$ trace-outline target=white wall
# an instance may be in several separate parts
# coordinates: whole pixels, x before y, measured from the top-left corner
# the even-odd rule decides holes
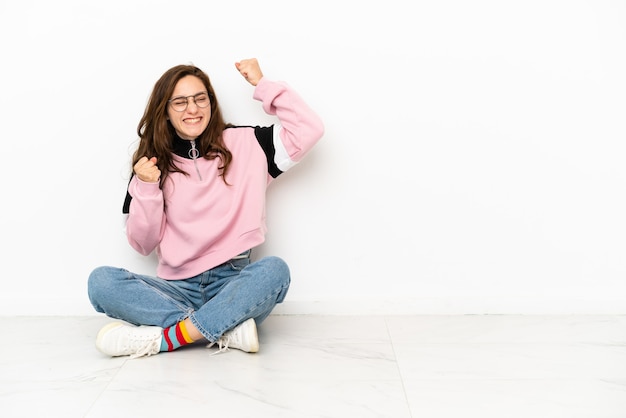
[[[238,59],[257,56],[267,77],[288,81],[316,108],[326,123],[326,137],[299,166],[271,186],[268,205],[270,234],[258,253],[284,256],[292,268],[293,281],[288,300],[276,313],[626,313],[626,140],[626,1],[520,1],[390,1],[381,2],[319,1],[308,4],[291,1],[158,1],[0,0],[2,161],[0,315],[94,314],[86,295],[86,278],[93,267],[107,263],[146,273],[154,272],[154,258],[135,255],[122,233],[120,216],[137,125],[153,83],[169,66],[192,62],[209,72],[229,122],[248,124],[271,124],[233,66]]]

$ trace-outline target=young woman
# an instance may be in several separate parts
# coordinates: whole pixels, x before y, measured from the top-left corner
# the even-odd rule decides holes
[[[141,254],[147,255],[155,251],[158,257],[157,277],[136,274],[121,268],[105,266],[96,268],[89,276],[88,287],[89,298],[96,311],[124,321],[110,323],[101,329],[96,340],[97,349],[108,355],[136,357],[170,351],[197,341],[218,344],[220,351],[233,348],[255,353],[259,348],[256,326],[268,316],[276,304],[283,301],[290,285],[290,272],[285,262],[276,256],[251,261],[251,250],[265,241],[265,195],[267,186],[301,159],[323,135],[324,128],[320,119],[288,84],[265,79],[256,59],[245,59],[235,64],[236,69],[255,88],[253,98],[261,102],[265,112],[277,117],[277,123],[269,127],[235,126],[225,123],[213,88],[207,75],[195,66],[179,65],[167,70],[156,83],[138,127],[139,144],[132,161],[133,170],[123,208],[126,219],[126,233],[130,245]]]

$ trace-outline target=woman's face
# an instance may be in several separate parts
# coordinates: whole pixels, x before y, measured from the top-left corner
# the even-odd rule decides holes
[[[169,101],[167,111],[169,119],[177,133],[183,139],[190,140],[195,139],[206,129],[209,123],[211,115],[211,108],[207,90],[200,79],[192,75],[188,75],[179,80],[176,85],[172,96]]]

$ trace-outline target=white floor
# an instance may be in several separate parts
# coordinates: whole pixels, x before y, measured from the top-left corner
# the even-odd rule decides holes
[[[6,317],[2,320],[0,354],[0,416],[7,417],[230,417],[411,418],[492,418],[609,418],[626,418],[626,316],[279,316],[272,316],[259,327],[261,348],[258,354],[248,354],[234,350],[214,356],[203,344],[141,359],[107,358],[94,348],[95,334],[109,320],[104,316],[85,317]]]

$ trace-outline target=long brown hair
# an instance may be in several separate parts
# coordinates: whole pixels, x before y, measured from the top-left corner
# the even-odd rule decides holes
[[[224,121],[219,104],[209,78],[203,71],[192,65],[178,65],[165,72],[155,84],[144,113],[137,127],[137,133],[140,139],[138,147],[132,158],[132,167],[136,164],[139,159],[145,156],[148,158],[157,157],[157,166],[161,172],[160,185],[161,189],[170,172],[186,173],[175,165],[172,158],[175,130],[167,116],[167,110],[168,102],[179,80],[186,76],[192,75],[200,79],[206,88],[210,98],[211,112],[211,117],[208,125],[204,132],[196,139],[197,147],[203,157],[207,159],[220,158],[222,163],[220,167],[221,175],[226,183],[225,176],[233,156],[224,143],[222,134],[227,125]]]

